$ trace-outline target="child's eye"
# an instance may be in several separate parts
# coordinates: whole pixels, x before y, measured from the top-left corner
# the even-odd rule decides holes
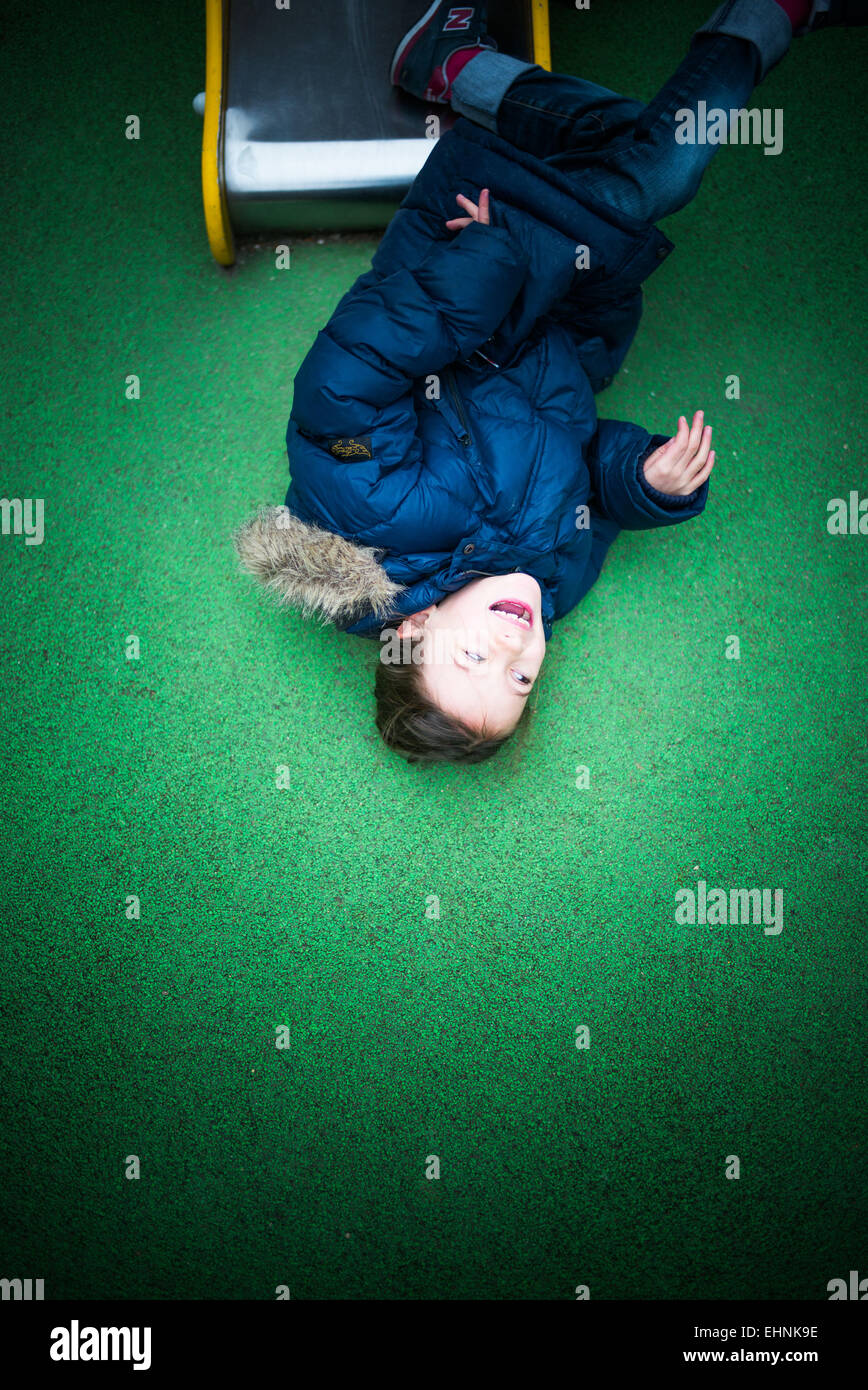
[[[532,685],[532,680],[517,671],[513,673],[521,684],[526,685]]]
[[[465,650],[465,655],[472,660],[479,662],[483,661],[484,657],[480,654],[476,652]]]

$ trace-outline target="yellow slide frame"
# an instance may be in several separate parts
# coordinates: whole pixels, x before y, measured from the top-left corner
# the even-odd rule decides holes
[[[548,71],[552,71],[549,19],[548,0],[531,0],[532,37],[533,61]]]
[[[228,5],[225,0],[206,0],[206,83],[201,165],[202,192],[205,222],[210,248],[218,264],[231,267],[235,260],[234,239],[228,213],[223,180],[223,93]]]

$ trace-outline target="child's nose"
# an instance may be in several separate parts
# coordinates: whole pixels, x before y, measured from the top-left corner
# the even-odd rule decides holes
[[[524,644],[524,633],[516,626],[511,625],[509,621],[499,620],[494,633],[494,640],[496,645],[508,650],[521,650]]]

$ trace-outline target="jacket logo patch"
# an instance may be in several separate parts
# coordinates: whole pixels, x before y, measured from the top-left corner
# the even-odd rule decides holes
[[[328,445],[329,452],[337,459],[372,459],[371,436],[362,437],[344,437],[332,440]]]

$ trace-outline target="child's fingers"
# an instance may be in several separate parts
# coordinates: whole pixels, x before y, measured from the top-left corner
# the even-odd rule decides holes
[[[691,479],[688,491],[693,491],[702,486],[707,480],[714,468],[716,456],[713,450],[709,455],[705,464],[698,474]]]
[[[680,416],[676,433],[665,447],[671,451],[671,458],[673,462],[679,460],[684,453],[687,445],[689,432],[686,417]]]
[[[486,225],[489,225],[490,209],[490,190],[486,188],[481,191],[478,205],[464,195],[456,194],[456,200],[471,213],[471,220],[478,221]]]
[[[689,433],[688,440],[688,455],[693,456],[696,452],[701,441],[704,423],[704,413],[700,410],[695,412]]]
[[[471,218],[456,218],[445,221],[445,226],[451,230],[459,230],[470,224],[474,220]]]
[[[479,212],[478,206],[465,196],[460,194],[456,196],[456,200],[469,210],[472,216],[472,220],[476,220]]]
[[[687,478],[699,472],[706,462],[710,450],[712,435],[712,426],[705,426],[702,433],[699,448],[693,456],[685,461],[685,477]]]

